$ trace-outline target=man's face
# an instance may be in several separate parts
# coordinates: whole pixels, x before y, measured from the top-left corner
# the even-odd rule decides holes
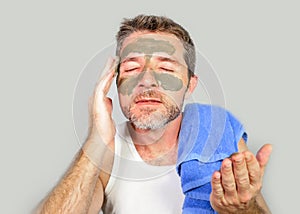
[[[160,128],[177,117],[181,111],[185,95],[188,85],[188,70],[184,58],[184,48],[180,40],[171,34],[159,33],[152,33],[138,32],[130,35],[124,42],[120,52],[120,69],[117,84],[121,108],[124,114],[133,124],[136,128],[143,129],[155,129]]]

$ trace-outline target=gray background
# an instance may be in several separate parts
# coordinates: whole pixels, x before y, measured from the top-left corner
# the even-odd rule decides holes
[[[0,83],[1,105],[0,117],[1,143],[1,152],[0,213],[29,213],[60,178],[79,148],[73,126],[72,111],[73,92],[80,73],[89,60],[101,49],[114,40],[114,35],[123,17],[131,17],[141,13],[167,15],[187,28],[199,49],[209,60],[214,67],[222,83],[226,100],[226,107],[241,119],[248,130],[250,147],[255,152],[263,143],[273,143],[274,151],[266,172],[263,191],[266,199],[273,213],[295,213],[297,209],[299,186],[297,170],[298,145],[299,97],[296,93],[299,89],[298,77],[299,67],[299,6],[293,1],[198,1],[194,4],[187,1],[114,1],[9,1],[0,3],[0,24],[1,28],[0,51],[1,60],[0,67]]]

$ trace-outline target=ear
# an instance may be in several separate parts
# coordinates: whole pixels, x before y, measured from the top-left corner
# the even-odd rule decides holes
[[[189,84],[189,87],[186,92],[186,97],[188,97],[192,94],[198,83],[198,76],[194,75],[192,76],[191,76]]]

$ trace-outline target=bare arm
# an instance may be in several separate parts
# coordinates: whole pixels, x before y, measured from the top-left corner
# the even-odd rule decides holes
[[[224,213],[263,214],[267,214],[271,213],[261,193],[262,184],[264,169],[268,161],[272,149],[271,145],[264,145],[258,152],[256,156],[248,150],[248,149],[243,139],[239,143],[239,153],[234,154],[229,158],[224,159],[222,163],[221,170],[214,173],[212,177],[212,184],[211,203],[214,209],[219,213]]]
[[[88,138],[72,165],[61,180],[40,205],[37,213],[51,213],[62,213],[66,214],[71,213],[99,213],[101,207],[103,202],[103,183],[101,180],[101,176],[104,171],[109,173],[112,166],[114,145],[115,127],[111,116],[112,108],[112,104],[110,99],[106,97],[114,76],[114,61],[110,60],[107,64],[106,69],[108,73],[102,78],[100,80],[96,87],[93,98],[90,104],[90,129]],[[94,204],[97,199],[98,204]]]
[[[40,209],[40,213],[86,213],[89,208],[100,171],[86,156],[81,150],[77,157],[72,166],[56,187],[53,190],[42,204]]]

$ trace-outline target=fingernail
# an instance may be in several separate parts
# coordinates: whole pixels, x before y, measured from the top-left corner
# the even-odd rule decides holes
[[[226,163],[225,161],[225,166],[226,168],[230,168],[232,165],[233,164],[229,161],[227,161]]]

